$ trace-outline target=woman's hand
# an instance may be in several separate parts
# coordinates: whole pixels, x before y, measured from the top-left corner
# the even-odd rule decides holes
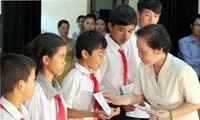
[[[169,120],[170,118],[170,111],[164,110],[158,110],[157,111],[162,113],[160,115],[156,115],[150,114],[150,116],[154,118],[156,120]]]
[[[107,102],[107,103],[111,103],[117,105],[121,105],[119,104],[120,102],[118,100],[118,96],[116,95],[114,95],[110,93],[107,91],[103,91],[103,94],[102,94],[105,99]]]

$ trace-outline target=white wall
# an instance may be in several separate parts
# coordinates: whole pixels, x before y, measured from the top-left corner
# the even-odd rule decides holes
[[[71,34],[78,29],[76,22],[77,17],[81,14],[86,15],[90,8],[86,6],[90,6],[90,4],[88,0],[42,0],[42,9],[41,26],[42,32],[52,32],[58,34],[57,28],[57,24],[60,19],[65,19],[69,21],[70,25],[69,37],[71,37]]]

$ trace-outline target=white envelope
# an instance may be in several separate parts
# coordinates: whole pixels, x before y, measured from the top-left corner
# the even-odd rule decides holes
[[[137,105],[134,105],[135,107],[143,111],[147,111],[145,112],[156,115],[160,115],[164,113],[160,112],[159,112],[146,107]]]
[[[102,94],[102,92],[97,92],[99,93],[95,93],[93,94],[95,98],[100,105],[109,117],[109,115],[110,115],[112,111],[110,107],[106,101]]]
[[[149,118],[149,114],[148,113],[137,108],[136,107],[134,111],[126,112],[126,116],[138,118]],[[125,94],[131,93],[134,87],[134,83],[130,84],[129,84],[125,86],[122,86],[121,89],[124,95]],[[150,109],[150,105],[149,104],[145,102],[146,107],[149,107]],[[139,104],[135,104],[133,105],[137,105]]]

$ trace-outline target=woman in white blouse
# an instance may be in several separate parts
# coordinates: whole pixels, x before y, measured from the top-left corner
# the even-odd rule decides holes
[[[119,105],[128,105],[146,100],[150,104],[152,109],[157,111],[162,112],[162,114],[156,115],[151,114],[150,120],[199,120],[197,111],[200,107],[200,87],[198,79],[196,74],[194,70],[186,63],[169,53],[171,46],[171,41],[169,36],[164,26],[160,24],[156,25],[151,24],[146,26],[142,28],[136,32],[137,37],[137,46],[139,54],[141,61],[139,68],[137,72],[136,79],[133,91],[131,94],[123,95],[119,96],[115,96],[107,92],[104,92],[104,96],[108,102]]]

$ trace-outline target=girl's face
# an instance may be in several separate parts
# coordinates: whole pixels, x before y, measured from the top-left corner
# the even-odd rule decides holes
[[[78,22],[77,22],[79,29],[83,30],[84,28],[84,18],[80,18]]]
[[[66,63],[65,58],[67,51],[67,50],[66,46],[62,46],[58,48],[57,52],[54,56],[50,57],[48,57],[45,64],[47,66],[45,66],[46,68],[51,74],[59,76],[63,73]]]
[[[85,18],[84,27],[85,31],[95,30],[95,20],[92,18],[87,18],[86,20]]]
[[[145,37],[138,37],[137,40],[137,45],[139,57],[140,57],[142,62],[147,65],[153,64],[156,63],[157,59],[158,59],[157,56],[158,50],[153,49],[149,47],[146,40],[145,41]]]
[[[119,45],[120,45],[126,42],[131,36],[135,28],[135,25],[129,25],[125,26],[119,25],[114,25],[114,26],[110,23],[107,25],[109,26],[110,34],[111,38],[114,39],[115,42]]]
[[[30,99],[32,97],[35,90],[35,68],[32,68],[29,76],[27,81],[22,81],[24,85],[23,94],[25,100]]]
[[[105,20],[99,19],[96,21],[96,30],[100,32],[101,33],[105,32],[107,27],[107,26],[104,21]]]
[[[91,55],[90,56],[88,52],[86,60],[87,64],[87,68],[90,69],[96,70],[100,68],[100,67],[103,62],[106,51],[106,49],[102,49],[100,48],[96,50],[93,50]]]
[[[68,36],[69,30],[69,25],[65,23],[62,23],[60,27],[58,29],[60,36],[64,37]]]

